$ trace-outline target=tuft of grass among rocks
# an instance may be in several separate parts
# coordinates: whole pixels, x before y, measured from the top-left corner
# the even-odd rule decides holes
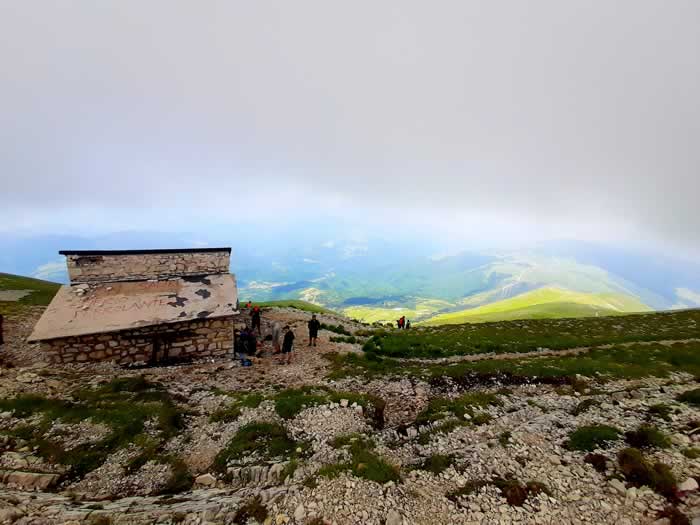
[[[636,429],[625,433],[625,438],[628,445],[635,448],[658,448],[665,449],[670,447],[671,443],[669,437],[653,425],[643,424]]]
[[[278,415],[285,419],[291,419],[306,408],[329,403],[339,403],[346,399],[349,405],[355,403],[363,408],[371,419],[374,427],[379,429],[383,428],[385,402],[376,396],[369,394],[359,394],[352,392],[339,392],[323,386],[307,386],[298,388],[286,389],[274,395],[275,409]]]
[[[350,458],[349,462],[326,465],[317,472],[318,476],[333,478],[345,471],[351,471],[355,476],[382,484],[391,481],[398,482],[401,478],[399,469],[373,452],[374,442],[365,436],[358,434],[352,434],[345,436],[340,436],[331,443],[335,448],[348,448]],[[306,484],[314,484],[313,480],[307,480]]]
[[[580,402],[579,402],[577,406],[573,409],[571,413],[573,416],[577,416],[581,414],[586,412],[592,408],[600,405],[599,401],[592,399],[586,399]]]
[[[500,490],[502,495],[511,506],[522,506],[526,501],[528,497],[543,494],[551,495],[551,492],[545,484],[537,481],[528,481],[525,485],[510,476],[505,478],[496,478],[492,480],[474,480],[469,482],[462,488],[448,494],[447,498],[454,502],[458,502],[460,498],[472,494],[485,486],[492,485],[496,487]]]
[[[658,493],[672,500],[676,498],[676,488],[677,482],[669,466],[661,462],[657,462],[653,464],[649,463],[640,450],[633,448],[627,448],[620,451],[618,455],[618,462],[621,472],[625,475],[625,479],[633,485],[637,487],[646,486],[650,487]]]
[[[700,406],[700,388],[687,391],[681,394],[677,397],[677,400],[688,404],[696,406]]]
[[[648,414],[653,417],[657,417],[665,421],[670,421],[673,410],[668,404],[660,403],[650,406],[648,410]]]
[[[268,510],[262,503],[260,496],[249,500],[240,507],[234,516],[233,521],[234,524],[246,525],[252,520],[259,523],[264,523],[268,516]]]
[[[226,472],[229,463],[239,461],[262,463],[276,459],[293,459],[299,454],[298,448],[304,449],[306,445],[295,442],[288,434],[285,428],[277,423],[261,422],[252,422],[240,428],[232,438],[214,459],[213,468],[219,472]]]
[[[450,399],[438,397],[433,398],[429,401],[428,405],[416,418],[416,424],[422,425],[440,420],[450,416],[454,416],[461,420],[465,419],[465,415],[469,415],[471,419],[474,419],[475,413],[474,408],[484,408],[488,406],[501,406],[502,402],[498,395],[494,394],[479,392],[471,392],[462,395],[454,399]]]
[[[28,442],[28,446],[36,449],[38,454],[49,461],[70,466],[69,477],[77,479],[100,466],[110,454],[134,442],[142,444],[142,452],[132,466],[135,470],[153,458],[172,465],[176,460],[170,457],[160,457],[160,451],[167,441],[178,434],[184,427],[183,414],[161,385],[149,382],[142,376],[130,376],[112,380],[95,388],[78,390],[72,393],[73,401],[46,398],[34,395],[19,396],[15,398],[0,400],[0,410],[13,412],[16,417],[25,419],[40,416],[39,423],[33,426],[27,425],[14,429],[10,433]],[[76,423],[86,419],[109,426],[110,432],[97,442],[82,444],[67,451],[59,442],[44,437],[53,422]],[[149,420],[155,420],[155,435],[146,436],[144,427]]]
[[[605,448],[618,439],[621,433],[620,429],[605,425],[593,425],[580,427],[570,434],[566,446],[570,450],[587,451],[589,452],[601,448]]]
[[[455,458],[453,455],[433,454],[416,466],[416,469],[428,471],[436,475],[439,474],[451,466],[455,465]]]

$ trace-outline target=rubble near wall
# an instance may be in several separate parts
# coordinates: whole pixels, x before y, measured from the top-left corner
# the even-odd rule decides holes
[[[43,342],[42,346],[53,363],[76,363],[92,361],[115,361],[122,365],[139,362],[146,362],[150,360],[153,346],[153,337],[157,334],[162,334],[167,337],[177,333],[182,335],[169,346],[168,357],[191,357],[196,358],[228,355],[233,346],[233,317],[212,319],[203,319],[141,328],[110,333],[55,339]]]
[[[130,280],[128,281],[170,278],[176,276],[226,274],[230,272],[230,254],[227,250],[209,252],[180,252],[149,254],[87,255],[68,254],[66,258],[69,276],[72,283],[108,282]]]

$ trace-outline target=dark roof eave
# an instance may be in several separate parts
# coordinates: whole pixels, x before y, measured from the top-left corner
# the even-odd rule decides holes
[[[57,253],[61,255],[76,255],[80,256],[101,255],[135,255],[181,253],[192,253],[231,252],[231,247],[221,247],[219,248],[192,248],[170,249],[155,249],[133,250],[61,250]]]

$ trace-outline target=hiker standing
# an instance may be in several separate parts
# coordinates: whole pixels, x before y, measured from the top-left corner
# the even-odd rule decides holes
[[[401,329],[401,321],[402,320],[398,319],[396,320],[397,326],[398,327],[396,328]]]
[[[284,335],[282,347],[282,364],[285,364],[285,356],[286,354],[286,364],[291,364],[291,356],[293,349],[293,342],[295,338],[294,334],[288,325],[284,327]]]
[[[261,314],[259,306],[255,306],[251,312],[252,326],[253,333],[257,327],[259,336],[261,334]]]
[[[281,347],[280,342],[282,329],[280,323],[276,321],[273,321],[271,329],[271,333],[273,349],[273,354],[279,354],[281,351]]]
[[[240,330],[234,328],[233,352],[233,359],[239,359],[243,360],[243,356],[244,352],[242,339]]]
[[[411,325],[411,324],[410,320],[406,320],[406,327],[404,328],[409,329],[410,329]]]
[[[317,318],[316,314],[312,314],[312,319],[308,322],[309,338],[309,346],[316,346],[318,336],[318,332],[320,328],[320,323]]]

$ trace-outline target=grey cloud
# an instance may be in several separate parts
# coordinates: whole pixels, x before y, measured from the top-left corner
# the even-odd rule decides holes
[[[29,2],[5,2],[0,5],[0,166],[7,221],[42,208],[60,212],[71,206],[89,205],[117,210],[133,207],[206,207],[208,197],[259,191],[264,195],[292,188],[313,191],[313,200],[335,199],[347,206],[502,212],[536,222],[559,221],[574,225],[592,220],[648,238],[679,242],[690,249],[700,244],[700,215],[696,209],[700,186],[700,31],[700,3],[693,1],[558,1],[332,2],[320,1],[292,2]]]

